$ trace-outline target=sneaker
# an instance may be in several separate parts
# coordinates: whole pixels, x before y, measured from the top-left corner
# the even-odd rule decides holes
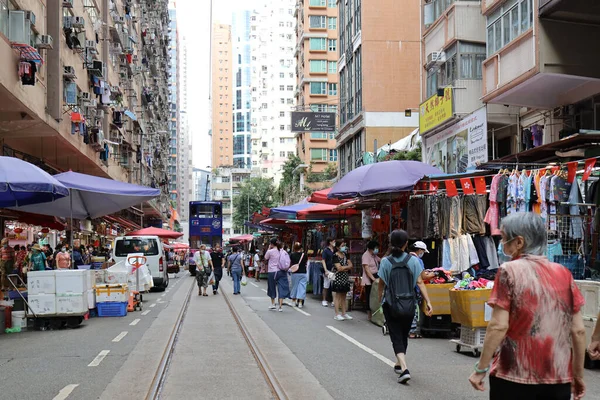
[[[270,307],[269,305],[269,310],[275,310],[277,307],[275,305],[271,305]]]
[[[335,303],[333,302],[331,302],[331,307],[335,308]]]
[[[408,369],[407,369],[402,372],[402,373],[398,378],[398,383],[405,384],[411,379],[411,377]]]
[[[300,305],[299,303],[297,307],[300,309],[302,309],[304,307],[302,303],[300,303]]]
[[[283,312],[283,308],[282,310],[281,306],[278,310],[278,312]]]
[[[340,321],[344,321],[344,317],[343,317],[340,315],[336,315],[334,318],[334,320]]]
[[[322,306],[324,307],[328,307],[328,303],[326,301],[322,301]]]
[[[353,320],[353,316],[352,318],[349,314],[343,314],[342,317],[347,320]]]
[[[395,365],[394,368],[394,372],[399,375],[403,374],[402,373],[402,369],[400,365]]]
[[[217,293],[217,291],[215,290],[213,290],[213,295],[216,295]]]

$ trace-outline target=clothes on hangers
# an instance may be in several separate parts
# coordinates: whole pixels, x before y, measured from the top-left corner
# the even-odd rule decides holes
[[[489,200],[490,204],[483,221],[490,225],[491,235],[500,235],[501,233],[499,229],[499,204],[497,200],[498,197],[499,183],[502,178],[502,175],[495,175],[492,179],[490,186]]]

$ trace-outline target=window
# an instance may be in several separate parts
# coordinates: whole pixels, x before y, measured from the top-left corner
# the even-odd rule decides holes
[[[337,149],[330,149],[329,152],[329,161],[332,162],[337,162],[338,160],[338,154]]]
[[[285,117],[285,112],[280,112],[280,117]]]
[[[292,98],[288,98],[287,100],[287,104],[289,105],[293,105],[293,100]]]
[[[337,51],[337,39],[328,39],[328,50],[333,52]]]
[[[313,73],[326,73],[327,71],[327,60],[310,60],[310,72]]]
[[[285,130],[285,125],[280,125],[280,130],[283,130],[281,131]]]
[[[252,161],[252,165],[255,166],[257,165],[257,161]]]
[[[293,155],[296,153],[292,151],[288,151],[287,154],[288,158],[293,156]]]
[[[285,89],[285,85],[280,85],[279,88],[280,91],[284,91]]]
[[[328,138],[328,134],[324,132],[310,132],[310,138],[313,139],[326,139]]]
[[[335,17],[328,17],[328,29],[333,30],[337,29],[337,18]]]
[[[310,0],[309,5],[309,6],[318,7],[325,7],[326,5],[326,0]]]
[[[267,142],[262,142],[262,147],[265,148],[267,147]]]
[[[337,0],[328,0],[328,5],[326,5],[330,8],[337,8]]]
[[[327,110],[327,105],[325,104],[311,104],[310,107],[311,111],[316,112],[326,112]]]
[[[488,57],[507,45],[532,27],[533,23],[533,0],[510,0],[498,10],[487,17],[487,55]]]
[[[324,38],[310,38],[309,49],[312,51],[326,51],[327,49],[326,44],[327,46],[327,40]]]
[[[310,160],[313,161],[327,161],[328,159],[328,150],[326,149],[318,149],[314,148],[310,150]]]
[[[287,87],[287,91],[292,91],[294,90],[294,86],[292,85],[288,85]]]
[[[266,103],[262,103],[262,107],[263,109],[267,109],[268,108],[268,104]]]
[[[312,15],[310,16],[309,17],[309,27],[312,29],[324,29],[326,28],[327,18],[326,16],[318,16]]]
[[[313,95],[326,95],[327,93],[327,84],[324,82],[311,82],[310,85],[310,94]]]
[[[268,169],[266,168],[262,168],[262,173],[267,173],[268,171]]]
[[[281,157],[285,157],[285,151],[280,151],[279,156]]]
[[[329,83],[328,86],[328,94],[331,96],[336,96],[337,94],[337,83]]]
[[[460,75],[461,79],[482,79],[482,64],[485,58],[485,47],[481,45],[459,42],[460,62]]]
[[[285,73],[280,73],[279,76],[280,74],[280,78],[285,78]]]
[[[338,72],[337,69],[337,62],[335,61],[329,61],[328,66],[328,73],[332,74],[336,74]]]
[[[285,142],[285,138],[280,138],[280,144],[284,144]]]
[[[335,134],[334,132],[330,132],[329,135],[329,139],[331,140],[335,139]]]
[[[281,104],[285,104],[285,98],[280,98],[280,102]]]

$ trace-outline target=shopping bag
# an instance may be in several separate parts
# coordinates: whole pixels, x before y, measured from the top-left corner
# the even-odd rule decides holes
[[[242,277],[241,284],[242,286],[246,286],[247,284],[247,278],[245,275]]]
[[[208,280],[208,285],[214,285],[215,283],[215,277],[214,272],[211,272],[211,273]]]

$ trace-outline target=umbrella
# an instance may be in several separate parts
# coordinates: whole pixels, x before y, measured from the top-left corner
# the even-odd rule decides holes
[[[329,189],[324,189],[313,193],[308,197],[308,201],[312,203],[326,204],[333,205],[338,205],[342,204],[346,200],[330,199],[328,197],[329,192],[330,194],[331,188],[327,188]]]
[[[171,247],[176,250],[184,250],[189,248],[189,244],[177,242],[172,244]]]
[[[357,211],[352,209],[340,210],[335,210],[337,207],[337,205],[329,204],[315,204],[314,206],[300,211],[296,214],[298,219],[330,219],[341,218],[356,215],[358,215]]]
[[[68,188],[70,192],[70,196],[48,204],[19,207],[19,210],[40,214],[81,219],[102,217],[144,202],[152,199],[160,195],[160,189],[156,189],[89,175],[72,172],[67,172],[53,176],[54,178]]]
[[[183,233],[173,231],[154,227],[149,227],[140,230],[129,232],[127,236],[157,236],[161,238],[168,239],[176,239],[182,237]]]
[[[49,174],[36,166],[20,159],[12,157],[0,156],[0,207],[12,207],[51,202],[69,195],[68,189],[61,183]]]
[[[412,190],[415,184],[419,182],[423,177],[431,175],[439,175],[444,174],[440,170],[427,164],[416,161],[397,161],[395,160],[366,165],[358,168],[349,172],[338,182],[334,185],[327,198],[336,199],[362,197],[379,194],[399,192]]]
[[[271,208],[269,216],[270,218],[291,219],[296,218],[296,213],[299,211],[313,206],[315,204],[305,202],[301,202],[288,206],[283,206]]]
[[[254,236],[250,234],[246,234],[246,235],[237,236],[235,237],[231,237],[229,240],[230,243],[235,242],[248,242],[253,240],[254,238]]]

